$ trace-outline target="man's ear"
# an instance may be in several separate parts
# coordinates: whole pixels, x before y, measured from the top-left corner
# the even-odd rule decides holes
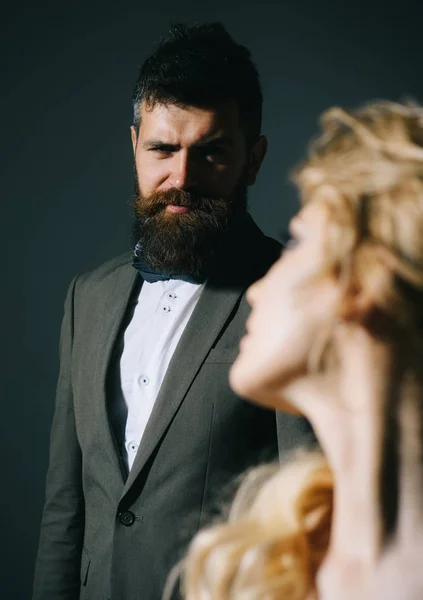
[[[131,133],[131,137],[133,149],[134,156],[135,156],[137,141],[137,134],[134,126],[132,125],[130,128]]]
[[[259,171],[267,151],[267,137],[262,134],[252,148],[250,152],[248,168],[247,185],[251,186],[255,183],[257,175]]]

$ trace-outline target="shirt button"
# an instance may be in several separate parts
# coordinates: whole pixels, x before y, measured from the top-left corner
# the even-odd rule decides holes
[[[132,452],[136,453],[138,449],[138,444],[136,442],[130,441],[127,446],[128,450],[128,451],[132,451]]]
[[[118,517],[121,524],[127,527],[131,526],[134,524],[135,520],[135,516],[133,512],[129,511],[124,511],[120,513],[119,513]]]
[[[178,296],[174,293],[170,292],[168,294],[168,298],[171,299],[176,299],[177,297]]]
[[[170,307],[166,305],[167,306],[163,306],[162,309],[163,312],[167,312],[167,313],[171,311],[171,308]]]
[[[139,384],[143,386],[147,386],[150,382],[149,378],[147,376],[141,375],[138,380]]]

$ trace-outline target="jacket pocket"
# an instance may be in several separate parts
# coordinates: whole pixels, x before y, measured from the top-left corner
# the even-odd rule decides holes
[[[91,560],[91,556],[84,547],[82,553],[81,561],[80,576],[81,584],[84,588],[87,584],[89,571]]]

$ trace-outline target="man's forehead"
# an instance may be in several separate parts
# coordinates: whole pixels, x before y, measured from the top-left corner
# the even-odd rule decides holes
[[[239,113],[238,106],[235,101],[229,101],[214,107],[210,108],[163,103],[158,102],[150,106],[143,103],[141,107],[141,118],[140,135],[147,136],[152,134],[156,136],[175,136],[179,135],[201,139],[212,139],[218,137],[234,137],[240,134]]]

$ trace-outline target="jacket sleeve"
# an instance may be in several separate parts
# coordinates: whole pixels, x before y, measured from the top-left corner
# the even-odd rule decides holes
[[[47,475],[45,504],[42,518],[40,538],[35,570],[33,600],[78,600],[80,590],[80,568],[84,529],[84,502],[82,486],[82,463],[81,452],[76,433],[71,374],[71,359],[73,335],[75,278],[70,285],[66,299],[60,339],[60,369],[57,387],[55,411],[51,430],[49,467]]]

